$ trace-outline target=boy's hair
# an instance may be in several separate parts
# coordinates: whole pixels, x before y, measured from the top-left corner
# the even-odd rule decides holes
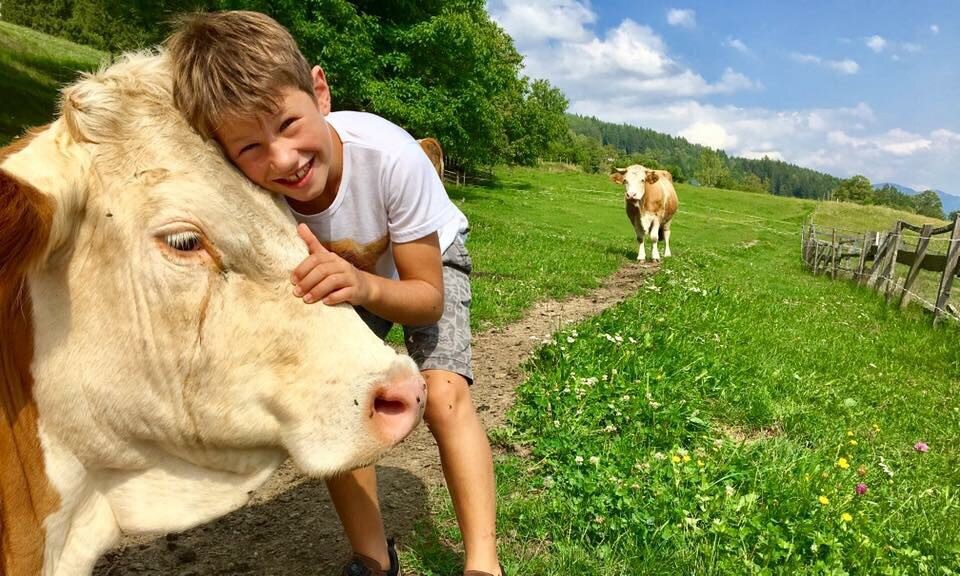
[[[188,14],[178,18],[176,30],[165,42],[173,64],[173,93],[175,105],[191,125],[206,139],[213,136],[225,114],[274,113],[278,108],[281,88],[292,87],[313,95],[314,91],[310,67],[290,34],[283,26],[267,15],[249,10]]]

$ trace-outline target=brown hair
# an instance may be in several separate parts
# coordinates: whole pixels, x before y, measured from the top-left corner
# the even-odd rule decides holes
[[[314,96],[313,82],[309,65],[290,34],[284,27],[267,15],[248,10],[186,14],[178,19],[176,31],[165,41],[173,63],[173,93],[175,105],[186,118],[190,125],[205,138],[211,138],[225,114],[239,112],[245,114],[276,112],[281,88],[293,87]]]

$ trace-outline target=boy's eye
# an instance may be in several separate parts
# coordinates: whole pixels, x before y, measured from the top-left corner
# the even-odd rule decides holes
[[[299,118],[293,117],[292,117],[283,121],[281,125],[280,126],[279,131],[283,131],[296,121]]]
[[[245,153],[254,149],[259,145],[255,143],[251,143],[244,146],[238,151],[237,156],[243,155]]]

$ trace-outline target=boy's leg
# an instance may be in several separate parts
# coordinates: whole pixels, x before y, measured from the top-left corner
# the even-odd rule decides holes
[[[383,522],[378,502],[376,473],[374,467],[370,466],[329,478],[326,482],[333,504],[344,528],[346,535],[354,553],[364,555],[378,562],[382,569],[387,570],[390,566]]]
[[[465,570],[477,570],[495,575],[499,573],[495,528],[496,510],[494,474],[491,448],[484,428],[473,406],[467,380],[459,374],[442,370],[423,370],[428,389],[425,419],[438,445],[441,464],[463,538],[465,553]]]
[[[362,555],[376,561],[385,570],[390,568],[383,520],[380,512],[375,467],[370,466],[329,478],[326,482],[330,496],[349,542],[355,555]],[[355,310],[370,329],[381,339],[385,339],[393,323],[379,317],[358,306]]]

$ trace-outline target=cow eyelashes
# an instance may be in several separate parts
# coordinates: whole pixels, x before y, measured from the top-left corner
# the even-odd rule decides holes
[[[199,251],[202,247],[202,243],[200,235],[197,232],[185,231],[170,234],[165,236],[164,240],[166,244],[177,251],[186,252]]]

